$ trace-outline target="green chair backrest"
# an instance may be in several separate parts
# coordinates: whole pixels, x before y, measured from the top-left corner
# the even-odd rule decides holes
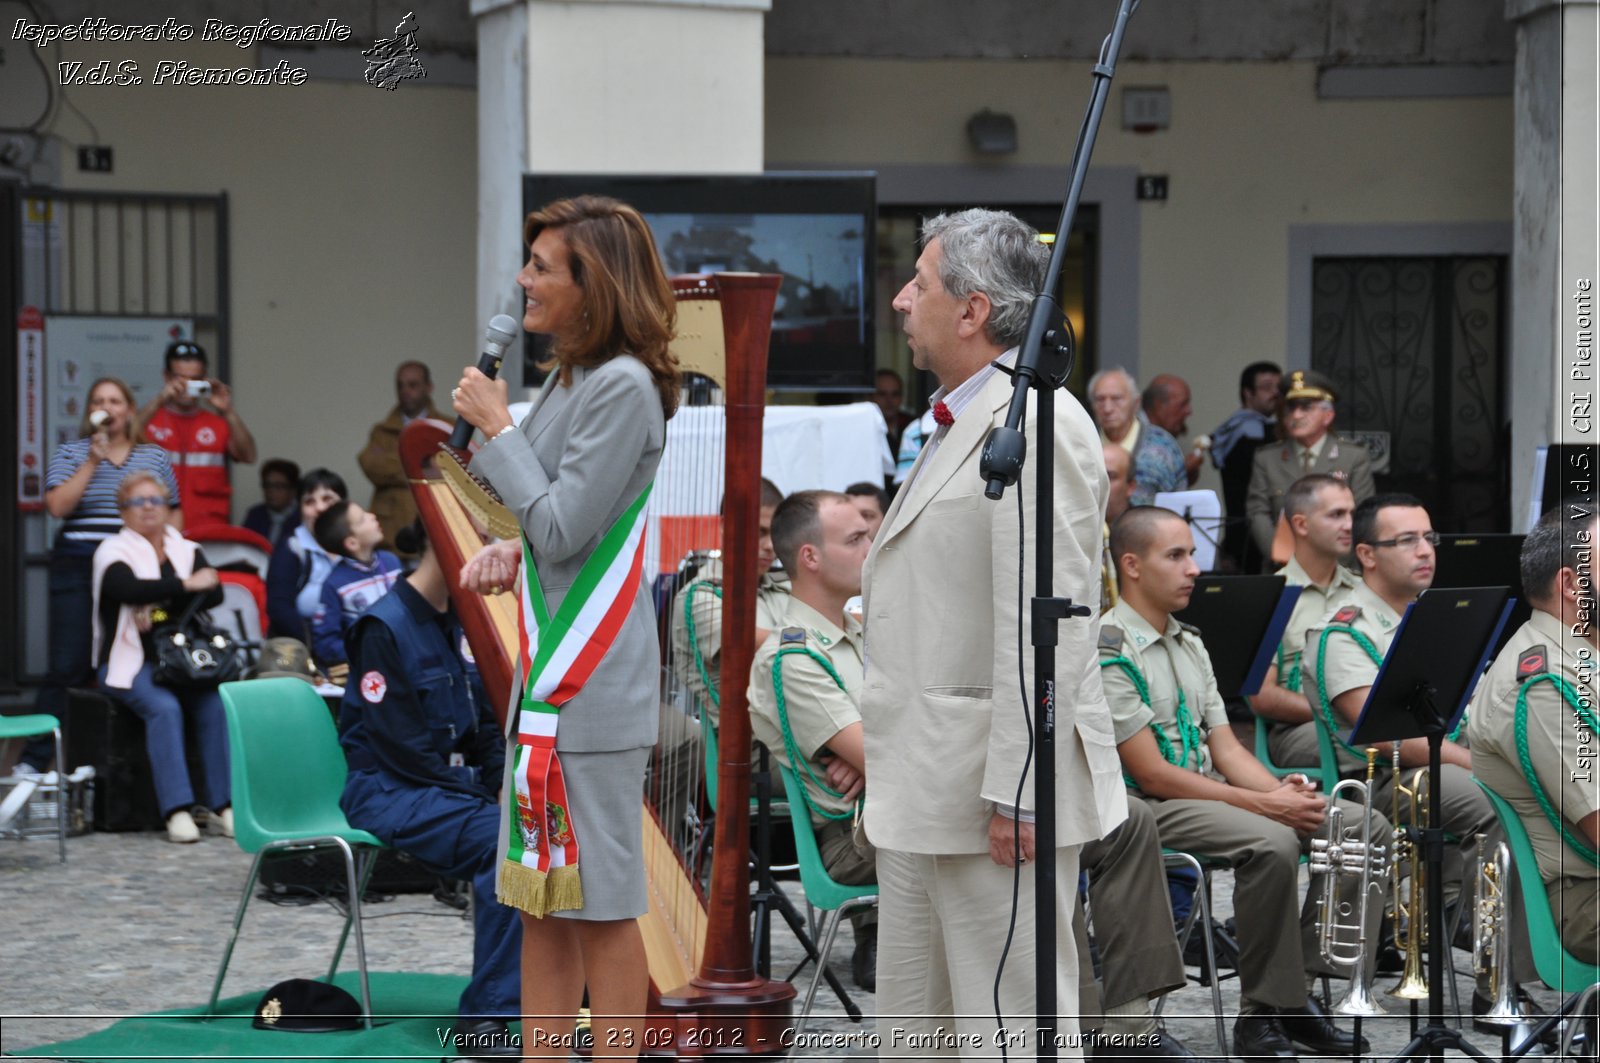
[[[1320,721],[1314,721],[1318,743],[1322,790],[1325,794],[1330,793],[1340,780],[1340,770],[1337,751],[1332,734]]]
[[[1295,766],[1278,766],[1271,759],[1269,738],[1271,722],[1259,715],[1255,715],[1255,755],[1259,762],[1278,778],[1291,774],[1298,773],[1304,774],[1310,781],[1320,786],[1324,793],[1330,792],[1332,784],[1328,782],[1325,772],[1325,763],[1315,768]],[[1244,699],[1254,715],[1255,710],[1251,699],[1247,695]]]
[[[1536,970],[1541,980],[1559,992],[1570,994],[1600,981],[1600,967],[1587,964],[1574,957],[1563,947],[1532,845],[1525,826],[1505,799],[1478,779],[1474,780],[1490,801],[1510,848],[1520,883]]]
[[[227,683],[219,687],[228,723],[235,837],[242,850],[255,853],[268,843],[334,834],[354,843],[378,845],[376,837],[350,827],[339,805],[347,774],[347,764],[329,708],[313,687],[301,680],[287,677]]]
[[[806,808],[802,782],[789,766],[778,764],[789,805],[795,814],[790,815],[803,887],[810,904],[818,909],[834,910],[853,898],[878,895],[877,884],[851,885],[841,884],[832,879],[824,865],[809,816],[805,812]]]

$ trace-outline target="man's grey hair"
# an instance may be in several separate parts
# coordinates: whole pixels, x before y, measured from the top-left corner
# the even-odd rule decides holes
[[[1095,388],[1100,381],[1112,377],[1121,377],[1125,382],[1128,394],[1137,396],[1139,393],[1136,379],[1126,369],[1119,367],[1109,367],[1098,371],[1091,376],[1087,385],[1086,394],[1092,396]]]
[[[981,291],[990,301],[991,310],[985,330],[987,340],[1004,347],[1017,346],[1025,338],[1032,302],[1042,285],[1049,261],[1049,251],[1039,240],[1037,231],[1010,213],[976,208],[926,219],[921,233],[924,248],[937,238],[941,246],[940,282],[945,291],[960,300]]]

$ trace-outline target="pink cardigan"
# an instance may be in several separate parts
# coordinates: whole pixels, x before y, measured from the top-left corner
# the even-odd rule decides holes
[[[161,579],[161,567],[154,546],[143,536],[125,526],[115,535],[105,539],[96,550],[93,560],[93,650],[95,662],[100,659],[105,640],[100,611],[101,591],[104,573],[115,563],[126,563],[138,579]],[[128,690],[145,661],[143,646],[135,621],[135,606],[125,605],[120,608],[107,662],[106,686]],[[198,546],[168,525],[164,530],[164,548],[178,578],[186,578],[192,574]]]

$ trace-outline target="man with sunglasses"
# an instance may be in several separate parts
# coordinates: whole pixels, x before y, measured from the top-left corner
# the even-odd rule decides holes
[[[1326,474],[1347,482],[1357,503],[1375,494],[1370,458],[1365,448],[1332,434],[1337,397],[1330,380],[1318,372],[1297,369],[1280,380],[1279,425],[1284,441],[1282,446],[1261,446],[1255,452],[1245,508],[1253,541],[1263,556],[1269,559],[1285,493],[1294,482],[1309,474]]]
[[[1331,732],[1342,777],[1364,776],[1365,753],[1346,744],[1409,603],[1432,585],[1439,538],[1421,501],[1408,494],[1390,493],[1370,498],[1356,506],[1352,519],[1352,540],[1363,578],[1346,599],[1307,632],[1302,661],[1302,685],[1317,724]],[[1493,829],[1498,834],[1491,806],[1472,780],[1472,753],[1463,745],[1447,739],[1442,746],[1441,824],[1444,830],[1459,841],[1461,849],[1446,853],[1444,883],[1448,905],[1460,894],[1464,867],[1476,845],[1476,835]],[[1399,742],[1400,782],[1410,789],[1415,772],[1429,764],[1427,739],[1414,738]],[[1392,769],[1392,743],[1381,746],[1373,807],[1392,809],[1397,775]],[[1396,826],[1421,827],[1413,818],[1413,802],[1402,794]],[[1522,969],[1521,945],[1513,933],[1513,968]],[[1480,984],[1476,1007],[1487,1005],[1487,986]]]

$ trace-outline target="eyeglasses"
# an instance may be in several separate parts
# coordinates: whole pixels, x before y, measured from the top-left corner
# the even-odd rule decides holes
[[[1441,537],[1439,533],[1432,531],[1425,533],[1408,533],[1390,539],[1373,541],[1369,545],[1376,547],[1397,547],[1405,549],[1415,550],[1421,542],[1425,542],[1432,547],[1437,547],[1441,541]]]
[[[136,509],[162,507],[167,505],[167,499],[156,496],[133,496],[121,503],[120,508],[125,509]]]

